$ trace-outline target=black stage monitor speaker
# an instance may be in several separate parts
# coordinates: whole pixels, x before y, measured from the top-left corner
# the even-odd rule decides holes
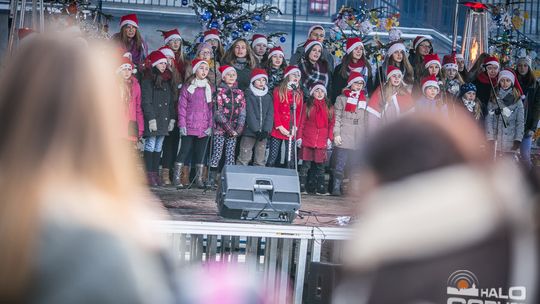
[[[296,215],[296,211],[300,209],[301,200],[299,182],[298,176],[296,171],[291,169],[271,168],[254,166],[243,166],[229,165],[224,167],[218,189],[216,193],[216,200],[220,216],[227,218],[245,220],[253,220],[291,223],[294,219]]]

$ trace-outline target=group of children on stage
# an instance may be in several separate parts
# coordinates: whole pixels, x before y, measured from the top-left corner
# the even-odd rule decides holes
[[[347,166],[356,160],[366,137],[382,125],[412,111],[435,113],[450,118],[457,108],[461,108],[485,127],[487,141],[497,141],[497,151],[514,152],[519,149],[526,132],[537,129],[524,130],[526,118],[522,96],[532,93],[529,114],[537,124],[540,95],[535,79],[529,84],[534,90],[525,92],[521,89],[515,72],[509,69],[501,70],[496,58],[483,55],[476,71],[464,69],[462,57],[455,54],[444,56],[442,64],[427,38],[420,36],[415,39],[409,57],[402,41],[391,44],[379,69],[373,69],[366,58],[364,46],[360,38],[348,38],[346,54],[337,67],[333,66],[333,59],[322,43],[325,33],[323,26],[313,26],[308,33],[308,40],[297,50],[288,66],[282,48],[278,46],[268,49],[268,39],[262,34],[253,35],[251,42],[242,38],[236,39],[226,51],[222,45],[220,33],[216,30],[206,31],[192,61],[188,60],[183,51],[182,37],[177,29],[163,32],[164,46],[147,54],[148,49],[141,37],[136,16],[132,14],[121,18],[121,31],[114,38],[123,49],[124,56],[118,69],[119,81],[129,123],[127,136],[132,142],[144,136],[144,161],[150,185],[172,184],[179,187],[215,187],[221,166],[226,165],[285,166],[294,169],[300,159],[299,174],[302,191],[340,195]],[[325,182],[325,171],[330,159],[329,152],[333,150],[331,160],[333,182],[328,189]],[[191,167],[195,167],[195,177],[190,179]]]

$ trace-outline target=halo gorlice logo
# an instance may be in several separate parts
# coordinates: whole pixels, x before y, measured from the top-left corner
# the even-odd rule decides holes
[[[478,280],[475,275],[471,272],[466,270],[458,270],[451,274],[448,280],[447,285],[447,294],[452,295],[468,296],[472,296],[479,297],[479,291],[478,287],[479,285]]]
[[[480,288],[479,281],[475,274],[473,272],[466,270],[458,270],[450,275],[447,282],[447,296],[448,294],[447,304],[526,304],[526,288],[522,286],[513,286],[507,289],[501,288]]]

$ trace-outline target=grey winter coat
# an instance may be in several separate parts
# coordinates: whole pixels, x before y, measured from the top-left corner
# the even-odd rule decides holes
[[[524,134],[524,127],[525,123],[524,112],[524,107],[521,100],[517,98],[517,101],[506,107],[503,102],[499,102],[501,109],[503,113],[509,111],[507,115],[503,114],[500,115],[494,114],[498,108],[496,103],[491,100],[488,104],[488,111],[485,122],[486,128],[486,136],[488,141],[497,140],[497,150],[504,152],[513,152],[512,148],[515,140],[521,142]],[[514,98],[511,93],[504,98]],[[506,128],[504,127],[502,117],[503,116],[506,123]]]
[[[345,111],[346,101],[347,103],[347,97],[343,95],[337,97],[334,107],[335,115],[335,124],[333,132],[334,138],[337,136],[341,136],[342,144],[338,147],[344,149],[351,149],[355,150],[359,149],[367,137],[368,129],[368,112],[363,109],[357,109],[354,113]]]
[[[255,137],[255,132],[260,131],[267,131],[268,133],[272,132],[274,111],[272,94],[269,93],[261,97],[254,95],[250,88],[245,91],[246,105],[246,126],[243,133],[244,136]]]
[[[141,103],[143,111],[145,124],[144,131],[144,137],[159,136],[168,136],[169,119],[174,119],[175,112],[174,103],[174,93],[171,87],[171,81],[163,81],[163,88],[158,88],[154,86],[152,79],[143,79],[141,86],[141,93],[142,99]],[[155,119],[157,123],[157,131],[151,132],[149,130],[149,120]]]
[[[328,72],[330,78],[334,70],[334,59],[331,53],[325,48],[323,48],[322,53],[322,57],[327,61],[329,70]],[[305,50],[303,45],[298,47],[297,47],[296,51],[291,58],[289,64],[299,66],[301,58],[304,56]]]

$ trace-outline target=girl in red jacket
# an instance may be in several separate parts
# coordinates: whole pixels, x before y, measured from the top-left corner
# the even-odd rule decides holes
[[[311,97],[307,100],[305,111],[303,111],[299,126],[297,144],[300,148],[299,157],[303,162],[299,174],[301,192],[305,192],[306,188],[307,176],[309,168],[313,165],[316,167],[315,174],[318,194],[328,194],[324,185],[324,164],[327,159],[327,149],[330,148],[333,140],[334,117],[333,108],[327,97],[327,91],[325,86],[321,84],[317,84],[311,88],[310,93]]]
[[[290,162],[286,161],[288,168],[295,168],[295,161],[296,148],[294,143],[288,143],[293,139],[299,123],[301,116],[303,104],[303,94],[299,84],[301,76],[300,69],[296,66],[291,65],[285,69],[284,78],[280,85],[274,89],[273,95],[274,103],[274,125],[269,142],[269,155],[267,161],[267,167],[274,167],[278,157],[282,142],[285,141],[287,147],[290,147]],[[293,115],[293,108],[296,108],[296,115]],[[296,124],[292,123],[296,117]],[[289,158],[287,154],[286,160]]]
[[[127,129],[123,132],[129,141],[135,144],[143,135],[144,129],[144,118],[141,105],[141,91],[139,83],[133,75],[133,65],[130,59],[126,57],[122,57],[121,63],[117,70],[117,72],[119,79],[121,92],[121,96],[125,110],[126,123],[125,128]]]

